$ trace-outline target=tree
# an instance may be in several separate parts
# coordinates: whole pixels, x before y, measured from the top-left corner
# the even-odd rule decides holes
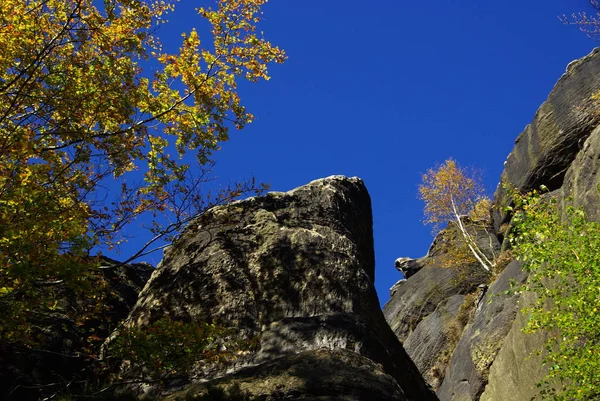
[[[479,247],[475,239],[464,223],[464,219],[469,216],[475,221],[483,221],[488,225],[490,205],[489,199],[485,197],[483,187],[479,179],[473,174],[462,168],[452,159],[447,159],[444,164],[435,169],[429,169],[422,177],[422,182],[419,187],[419,196],[425,203],[424,213],[426,224],[433,224],[434,231],[438,231],[441,224],[454,220],[470,252],[481,266],[487,271],[491,271],[494,264]]]
[[[514,227],[511,242],[514,247],[513,251],[529,273],[529,280],[521,289],[535,294],[535,302],[531,308],[523,311],[530,314],[525,332],[545,331],[550,334],[546,347],[547,352],[544,361],[549,368],[548,375],[541,384],[543,398],[557,400],[594,400],[600,398],[600,304],[599,290],[600,284],[600,224],[586,220],[584,212],[568,205],[561,215],[555,198],[542,197],[537,190],[523,196],[515,196]]]
[[[559,20],[564,24],[577,25],[582,32],[592,39],[596,40],[600,39],[600,4],[598,0],[589,0],[590,5],[596,10],[596,15],[590,15],[585,12],[573,13],[570,17],[566,15],[559,16]]]
[[[33,309],[51,309],[57,302],[46,287],[61,283],[80,293],[94,294],[95,259],[89,257],[92,250],[120,243],[122,228],[146,212],[154,216],[152,241],[174,235],[192,216],[206,207],[236,197],[241,193],[262,189],[253,182],[238,184],[207,200],[201,189],[212,166],[211,155],[228,136],[230,127],[241,129],[254,118],[242,104],[237,89],[238,81],[268,79],[267,64],[284,61],[284,52],[263,38],[256,30],[265,0],[215,0],[213,8],[198,8],[199,18],[207,22],[213,36],[202,46],[196,29],[184,34],[179,52],[170,53],[163,49],[157,33],[175,7],[170,1],[132,0],[3,0],[0,4],[0,316],[0,341],[32,341],[30,319]],[[195,152],[198,168],[192,168],[186,155],[188,151]]]

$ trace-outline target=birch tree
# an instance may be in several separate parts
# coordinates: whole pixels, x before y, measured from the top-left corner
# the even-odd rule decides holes
[[[490,272],[494,266],[494,261],[487,256],[479,247],[476,240],[465,225],[464,219],[469,216],[475,221],[483,221],[485,213],[490,210],[485,205],[489,205],[489,200],[484,194],[484,190],[480,180],[476,175],[459,166],[453,159],[449,159],[436,169],[429,169],[422,177],[422,181],[419,187],[419,198],[425,202],[424,213],[426,224],[432,224],[434,231],[438,231],[441,225],[451,221],[455,221],[468,249],[477,261],[486,271]]]

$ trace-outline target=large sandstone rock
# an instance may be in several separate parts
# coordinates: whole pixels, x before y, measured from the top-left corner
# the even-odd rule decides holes
[[[479,401],[495,401],[505,399],[507,394],[510,394],[511,399],[517,401],[530,401],[540,394],[537,384],[547,375],[547,366],[543,365],[541,350],[547,339],[547,333],[539,332],[527,334],[522,331],[527,322],[527,315],[518,312],[508,333],[503,341],[502,346],[489,370],[488,382]],[[532,293],[523,293],[519,300],[519,307],[526,307],[532,304],[534,298]]]
[[[313,182],[286,193],[273,193],[211,209],[192,223],[170,249],[144,289],[127,322],[128,327],[144,327],[163,316],[190,321],[217,321],[226,326],[236,328],[248,336],[257,338],[257,349],[231,365],[223,366],[219,373],[187,372],[187,380],[194,383],[226,374],[225,380],[238,380],[230,375],[244,366],[250,366],[265,380],[254,377],[253,381],[279,382],[281,377],[289,377],[291,368],[302,380],[312,382],[309,386],[289,385],[294,397],[315,400],[323,389],[339,378],[336,397],[323,399],[355,399],[434,400],[434,396],[384,320],[373,285],[375,273],[370,199],[361,179],[335,176]],[[344,365],[347,353],[353,362],[344,368],[344,374],[315,374],[307,368],[319,354],[332,366]],[[382,378],[381,393],[369,394],[365,386],[374,375]],[[268,397],[274,396],[274,387],[257,385],[250,388],[253,394]],[[380,372],[356,368],[374,364],[382,365]],[[349,351],[318,354],[323,349]],[[388,376],[398,383],[400,391],[394,387]],[[157,391],[149,386],[144,391]]]
[[[458,317],[462,312],[467,320],[470,312],[464,308],[470,307],[467,303],[471,296],[458,294],[445,299],[440,303],[434,312],[426,316],[408,336],[403,344],[406,350],[410,350],[410,355],[419,370],[435,390],[441,383],[447,364],[466,322]]]
[[[452,269],[438,270],[431,256],[443,249],[434,243],[427,257],[411,261],[415,275],[393,287],[394,293],[384,310],[390,324],[421,371],[433,386],[437,387],[437,395],[442,401],[483,400],[489,401],[502,400],[528,401],[537,394],[536,384],[543,379],[546,371],[537,353],[544,348],[545,338],[543,332],[532,335],[522,333],[527,317],[518,312],[528,302],[531,295],[502,294],[510,287],[510,281],[523,282],[527,279],[518,262],[512,261],[490,286],[469,319],[455,348],[451,346],[449,329],[465,315],[457,311],[457,304],[462,301],[466,305],[465,289],[451,286],[448,282],[453,276]],[[505,233],[502,225],[511,219],[503,210],[511,202],[503,185],[525,191],[544,185],[561,200],[561,207],[565,207],[570,196],[574,205],[583,208],[592,220],[599,221],[600,187],[600,135],[598,105],[591,96],[600,90],[600,50],[596,49],[589,55],[570,64],[546,101],[537,112],[532,122],[517,139],[513,150],[506,161],[500,184],[495,194],[494,229],[501,240]],[[443,374],[431,370],[440,368],[447,357],[449,361],[447,368]],[[442,237],[437,237],[451,248],[453,244]],[[477,281],[466,281],[471,288]]]
[[[136,302],[139,293],[155,268],[145,263],[123,264],[105,257],[101,261],[101,277],[107,284],[102,291],[104,296],[100,314],[86,321],[84,325],[75,321],[73,313],[81,310],[83,302],[90,302],[59,284],[51,289],[58,292],[56,309],[39,311],[31,324],[39,337],[40,345],[34,348],[17,343],[0,342],[0,399],[20,401],[48,399],[59,393],[66,392],[73,394],[84,393],[86,385],[96,382],[93,361],[84,356],[90,352],[82,352],[84,348],[91,348],[86,339],[93,333],[101,343],[129,313]],[[91,350],[99,353],[98,346]]]
[[[461,314],[468,313],[463,305],[466,300],[465,295],[478,292],[478,287],[489,280],[489,274],[475,261],[455,262],[448,266],[449,253],[463,241],[454,223],[450,223],[447,228],[438,234],[425,257],[410,261],[410,266],[418,265],[418,270],[407,279],[396,284],[393,288],[393,294],[383,309],[385,318],[398,338],[402,341],[406,350],[429,383],[436,388],[443,378],[446,366],[466,322]],[[465,220],[468,228],[483,251],[490,257],[498,253],[500,244],[494,235],[480,226]]]
[[[167,400],[195,399],[206,395],[210,389],[220,389],[229,396],[236,387],[249,399],[261,399],[266,395],[271,395],[266,399],[316,401],[393,401],[406,399],[401,388],[393,378],[383,370],[381,366],[355,352],[344,349],[331,349],[321,348],[281,357],[254,367],[243,369],[236,373],[207,383],[199,383],[168,396]]]
[[[483,393],[480,398],[481,401],[492,401],[503,399],[506,394],[511,394],[512,399],[527,401],[538,395],[539,389],[537,385],[547,374],[547,366],[543,366],[541,352],[544,348],[548,334],[544,332],[538,332],[531,334],[526,334],[521,330],[526,326],[527,316],[518,312],[489,371],[488,382]],[[567,170],[562,187],[549,195],[556,195],[561,201],[561,208],[571,205],[584,209],[588,218],[595,221],[600,221],[599,207],[600,203],[600,127],[597,127],[586,140]],[[533,294],[524,292],[519,300],[519,307],[526,307],[533,302]]]
[[[527,277],[518,261],[512,261],[490,286],[485,295],[478,303],[474,316],[463,332],[451,358],[442,383],[437,392],[440,401],[455,401],[478,400],[484,390],[488,380],[489,370],[503,343],[505,337],[510,330],[519,308],[518,302],[519,296],[515,294],[504,294],[511,289],[512,282],[523,283]]]
[[[584,143],[581,150],[578,154],[566,173],[564,183],[561,189],[561,197],[563,201],[563,207],[568,204],[581,208],[586,212],[586,217],[593,221],[600,222],[600,126],[594,130],[590,136]],[[571,197],[572,201],[567,200]]]
[[[427,316],[431,314],[450,298],[458,294],[463,295],[474,291],[481,284],[487,281],[488,276],[478,265],[470,265],[444,268],[433,265],[428,265],[398,287],[394,295],[386,304],[383,309],[386,319],[398,338],[404,342],[407,338]],[[407,352],[411,353],[407,347]]]
[[[567,170],[586,140],[599,122],[598,104],[591,96],[600,90],[600,49],[596,49],[587,56],[570,63],[565,74],[560,78],[547,99],[538,110],[533,120],[517,138],[513,149],[506,160],[500,183],[496,191],[495,198],[496,207],[494,213],[494,219],[497,229],[505,222],[508,217],[503,208],[510,203],[504,184],[522,191],[538,188],[541,185],[545,185],[552,191],[561,187]]]

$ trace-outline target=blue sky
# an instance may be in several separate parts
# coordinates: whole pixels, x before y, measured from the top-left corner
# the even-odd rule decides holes
[[[257,119],[243,131],[234,131],[217,156],[216,174],[224,182],[252,176],[271,185],[272,190],[286,191],[315,179],[337,174],[362,177],[372,197],[376,259],[376,288],[383,306],[389,297],[388,289],[401,277],[392,264],[400,256],[418,257],[425,254],[432,240],[431,229],[422,225],[422,202],[417,199],[417,188],[422,172],[452,156],[463,166],[471,166],[483,171],[486,188],[491,195],[497,185],[503,164],[517,136],[530,121],[570,61],[586,55],[596,44],[572,26],[561,25],[557,16],[591,8],[586,0],[540,0],[493,2],[469,0],[454,1],[348,0],[271,0],[265,7],[264,21],[259,25],[269,40],[285,49],[289,57],[286,63],[271,68],[272,81],[240,87],[243,101]],[[201,23],[192,10],[202,4],[181,0],[180,9],[170,16],[171,26],[163,28],[166,48],[178,46],[179,33]],[[132,239],[119,258],[123,259],[137,240]],[[160,260],[160,253],[145,258],[155,265]]]

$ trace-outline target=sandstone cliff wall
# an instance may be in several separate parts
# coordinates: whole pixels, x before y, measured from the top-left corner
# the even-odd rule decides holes
[[[531,300],[514,294],[505,294],[511,281],[522,282],[527,278],[516,261],[509,264],[490,284],[460,332],[456,345],[442,347],[436,345],[427,353],[423,352],[421,344],[439,344],[439,338],[444,331],[444,320],[456,320],[458,315],[450,300],[465,293],[460,287],[452,288],[444,284],[444,296],[432,296],[427,289],[436,286],[440,277],[454,275],[447,271],[427,276],[423,269],[403,283],[394,286],[394,294],[384,309],[386,318],[428,381],[436,388],[439,399],[443,401],[483,400],[490,401],[498,400],[528,401],[538,393],[535,384],[544,377],[546,371],[537,352],[541,349],[545,340],[544,334],[526,335],[521,331],[527,319],[518,311]],[[495,207],[493,212],[495,235],[502,241],[511,216],[504,209],[510,203],[507,187],[527,191],[543,185],[560,195],[563,203],[570,197],[575,205],[584,209],[591,220],[600,221],[600,151],[599,104],[591,97],[600,90],[600,50],[596,49],[585,57],[571,63],[531,122],[518,137],[514,148],[508,157],[494,199]],[[432,373],[430,366],[440,360],[446,362],[446,370]],[[424,305],[423,312],[415,317],[410,305]],[[437,331],[421,329],[419,325],[436,327]]]

